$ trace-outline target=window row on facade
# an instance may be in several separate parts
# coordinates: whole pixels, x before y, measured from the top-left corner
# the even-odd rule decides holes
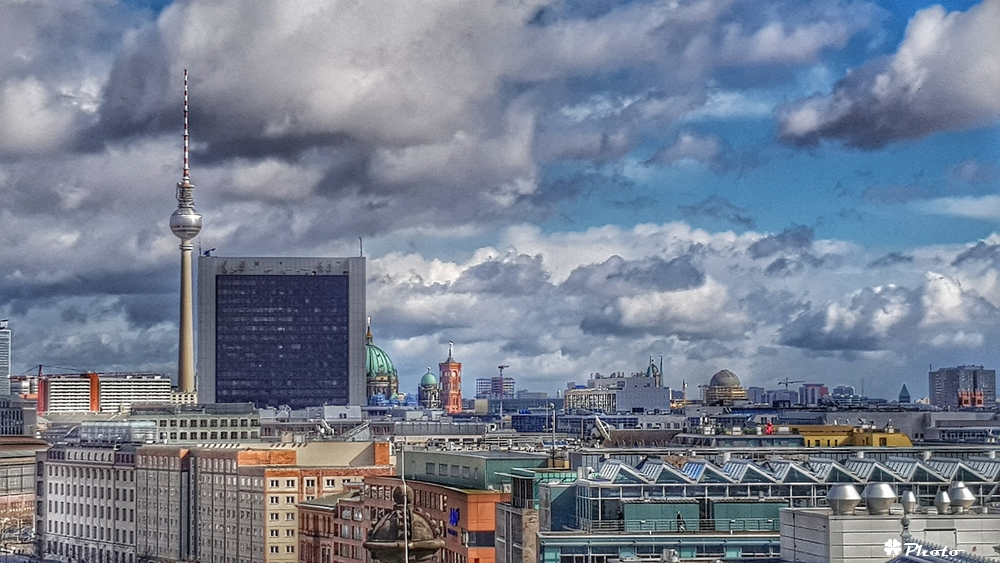
[[[49,512],[55,514],[60,514],[90,518],[112,519],[115,521],[123,521],[134,522],[134,509],[128,509],[120,507],[115,507],[112,513],[112,506],[106,506],[103,504],[95,505],[49,500],[48,505]]]
[[[98,549],[94,547],[81,546],[70,540],[71,541],[51,541],[47,542],[47,552],[72,559],[83,561],[90,561],[96,563],[135,563],[135,553],[109,549]]]
[[[106,541],[113,541],[117,543],[122,543],[135,544],[135,534],[134,530],[124,530],[116,528],[86,524],[82,524],[51,520],[47,520],[46,529],[53,535],[60,535],[93,540]]]

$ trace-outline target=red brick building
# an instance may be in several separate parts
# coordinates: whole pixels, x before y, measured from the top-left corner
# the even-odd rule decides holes
[[[461,413],[463,409],[462,402],[462,364],[454,360],[452,353],[452,346],[449,346],[449,355],[445,362],[439,363],[440,380],[441,386],[441,407],[449,414],[454,414]]]

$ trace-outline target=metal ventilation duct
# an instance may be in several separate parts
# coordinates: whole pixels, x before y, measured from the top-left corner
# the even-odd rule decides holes
[[[895,501],[897,497],[894,490],[889,484],[883,483],[871,483],[867,485],[862,493],[862,497],[868,510],[869,514],[888,514],[891,506]]]
[[[948,494],[950,498],[950,503],[955,513],[960,514],[966,512],[970,507],[974,505],[976,499],[972,492],[968,489],[962,481],[956,481],[948,488]]]
[[[838,484],[831,487],[826,497],[826,501],[836,515],[849,515],[854,513],[854,509],[858,506],[862,499],[853,485],[847,484]]]
[[[905,514],[911,514],[915,511],[918,506],[918,501],[915,495],[912,490],[903,493],[900,500]]]
[[[934,504],[937,509],[939,514],[948,514],[951,503],[951,498],[947,491],[943,490],[940,490],[935,497]]]

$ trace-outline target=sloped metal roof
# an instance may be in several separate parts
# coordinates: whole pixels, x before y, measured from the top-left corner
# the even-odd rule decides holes
[[[744,460],[731,460],[722,467],[722,471],[737,482],[750,482],[750,479],[757,482],[777,483],[777,480],[766,469],[749,460]]]
[[[987,458],[960,459],[895,456],[882,461],[868,458],[854,458],[840,462],[826,458],[811,458],[806,460],[775,458],[760,462],[744,459],[730,459],[721,467],[704,458],[688,458],[680,468],[661,459],[650,458],[643,461],[636,467],[617,459],[605,460],[591,480],[599,483],[640,484],[781,483],[789,484],[890,482],[899,483],[936,483],[946,485],[958,479],[970,483],[995,483],[1000,477],[1000,460]]]

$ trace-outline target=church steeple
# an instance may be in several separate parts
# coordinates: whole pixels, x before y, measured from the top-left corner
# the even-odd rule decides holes
[[[911,397],[909,393],[905,383],[904,383],[898,396],[898,403],[903,404],[911,402]]]

